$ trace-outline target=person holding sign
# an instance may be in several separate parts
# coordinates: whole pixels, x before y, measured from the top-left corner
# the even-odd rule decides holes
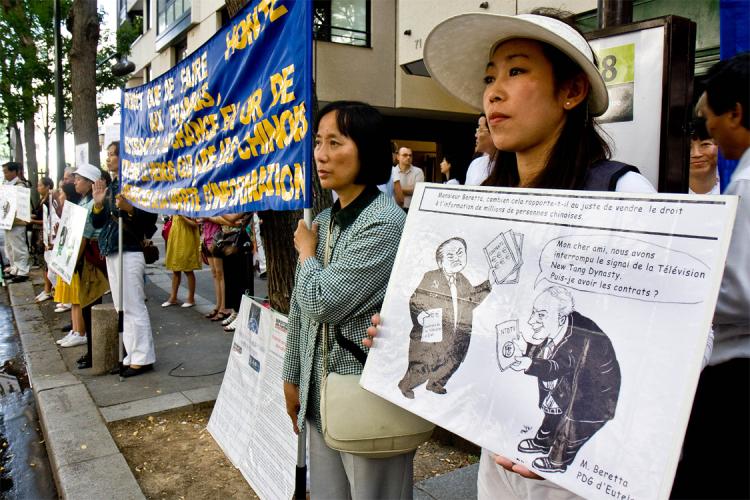
[[[143,252],[143,241],[152,236],[156,230],[156,214],[149,213],[135,207],[120,195],[119,170],[119,141],[114,141],[107,148],[106,166],[113,178],[112,184],[107,188],[103,180],[96,181],[93,190],[92,222],[94,227],[102,229],[99,238],[101,254],[105,257],[114,305],[120,304],[117,265],[121,255],[123,259],[123,277],[124,282],[122,303],[124,311],[123,320],[123,344],[125,351],[123,363],[122,377],[128,377],[138,375],[152,369],[155,358],[155,353],[150,318],[145,302],[144,276],[146,265]],[[117,210],[122,210],[123,236],[123,252],[118,251],[118,225]]]
[[[634,167],[609,160],[610,149],[597,130],[594,117],[602,115],[608,107],[608,94],[591,49],[585,39],[572,25],[573,15],[552,9],[537,9],[531,14],[512,16],[476,13],[459,15],[444,21],[434,28],[425,42],[424,61],[431,75],[445,90],[465,103],[485,112],[492,141],[501,152],[494,156],[490,174],[482,185],[556,189],[610,190],[625,192],[654,192],[654,188]],[[483,448],[477,484],[479,498],[531,498],[564,499],[576,497],[572,493],[548,481],[536,481],[540,477],[524,466]],[[375,337],[380,319],[376,315],[367,334]]]
[[[5,230],[4,236],[5,248],[5,252],[10,264],[5,271],[6,277],[10,278],[13,283],[18,282],[27,281],[30,267],[28,247],[26,241],[26,223],[15,219],[11,229]],[[20,163],[11,161],[3,165],[4,184],[12,186],[26,186],[26,182],[21,178],[20,173],[23,167]]]
[[[321,387],[324,373],[361,374],[365,354],[359,346],[371,316],[381,307],[406,215],[388,195],[380,192],[376,186],[387,181],[391,170],[389,141],[382,116],[371,106],[357,102],[334,102],[321,109],[315,121],[315,163],[322,187],[333,190],[339,197],[333,207],[320,213],[310,229],[300,220],[293,240],[299,256],[289,314],[289,330],[283,370],[284,390],[287,410],[295,431],[304,425],[309,427],[311,498],[412,498],[414,451],[387,458],[372,458],[336,451],[328,447],[323,439],[320,409]]]

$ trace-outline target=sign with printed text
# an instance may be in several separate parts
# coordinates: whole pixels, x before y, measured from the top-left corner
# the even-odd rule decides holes
[[[18,200],[17,192],[14,185],[0,185],[0,229],[5,230],[11,230],[16,215]]]
[[[209,431],[229,459],[241,472],[254,491],[262,498],[288,499],[293,498],[297,447],[297,439],[286,411],[282,380],[283,359],[286,348],[287,318],[267,308],[247,297],[243,296],[224,378],[208,426]]]
[[[53,247],[51,258],[48,262],[49,267],[67,283],[71,283],[83,239],[83,234],[88,214],[88,210],[71,202],[65,202],[63,208],[58,228],[57,238]]]
[[[293,210],[303,208],[310,192],[312,60],[312,25],[311,2],[288,0],[256,0],[251,2],[209,40],[168,72],[150,83],[123,91],[121,131],[121,174],[123,195],[139,207],[153,212],[199,216],[266,210]]]
[[[364,388],[487,449],[522,463],[545,478],[585,498],[666,499],[669,495],[707,343],[737,205],[737,197],[521,189],[418,184],[413,198],[381,312],[382,323],[360,380]],[[442,311],[442,339],[434,343],[421,337],[427,323],[419,319],[436,310]]]

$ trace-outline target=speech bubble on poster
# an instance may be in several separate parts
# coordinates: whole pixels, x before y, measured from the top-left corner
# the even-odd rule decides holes
[[[543,281],[585,292],[604,294],[650,302],[694,304],[702,301],[695,285],[710,279],[710,269],[705,263],[688,253],[632,238],[597,235],[577,235],[554,238],[545,245],[539,259],[539,272],[535,284],[535,288]]]

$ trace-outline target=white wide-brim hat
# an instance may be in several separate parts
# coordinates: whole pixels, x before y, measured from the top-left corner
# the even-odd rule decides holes
[[[424,62],[430,74],[443,89],[471,107],[481,110],[484,87],[483,78],[487,63],[498,44],[511,39],[522,38],[535,40],[547,43],[558,49],[577,63],[587,76],[590,83],[590,89],[588,98],[589,112],[594,117],[604,113],[608,106],[608,93],[602,77],[594,61],[594,55],[585,38],[569,25],[554,18],[530,14],[511,16],[482,13],[469,13],[448,18],[434,27],[427,37],[423,50]]]
[[[93,182],[95,182],[101,178],[101,169],[97,167],[87,163],[80,163],[77,167],[73,174],[75,174],[85,178]]]

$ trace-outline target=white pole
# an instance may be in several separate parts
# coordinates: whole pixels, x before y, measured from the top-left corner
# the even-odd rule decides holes
[[[119,363],[118,365],[120,369],[119,374],[120,381],[123,380],[122,374],[123,370],[124,350],[123,338],[124,326],[123,295],[124,290],[123,281],[123,258],[124,254],[123,249],[123,224],[122,211],[118,209],[118,259],[117,263],[118,295],[117,305],[118,317],[118,325]]]

